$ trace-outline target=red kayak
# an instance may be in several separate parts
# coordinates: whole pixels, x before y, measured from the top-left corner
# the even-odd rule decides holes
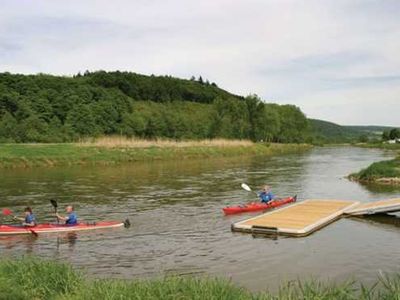
[[[17,225],[0,225],[0,235],[10,235],[29,234],[50,233],[64,232],[79,231],[91,230],[113,228],[118,227],[127,226],[129,221],[122,222],[116,221],[100,221],[102,222],[84,223],[80,223],[76,225],[52,224],[49,223],[39,224],[33,227]]]
[[[252,212],[257,211],[266,210],[274,208],[290,203],[294,202],[297,200],[297,196],[293,196],[295,197],[291,197],[280,199],[274,200],[267,203],[256,202],[248,204],[235,206],[230,206],[223,208],[223,212],[227,215],[240,213],[247,212]]]

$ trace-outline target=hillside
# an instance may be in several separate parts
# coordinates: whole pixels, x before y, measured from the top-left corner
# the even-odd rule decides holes
[[[188,80],[165,76],[149,76],[128,72],[111,72],[99,71],[86,73],[70,77],[41,74],[31,75],[0,73],[0,142],[67,142],[76,141],[82,138],[105,135],[115,135],[134,136],[146,138],[197,139],[225,138],[230,139],[250,139],[254,141],[289,142],[302,142],[309,138],[309,126],[306,118],[299,108],[292,105],[266,104],[256,96],[243,97],[232,94],[201,78]]]
[[[358,130],[339,125],[331,122],[321,120],[313,119],[309,119],[310,124],[313,135],[316,140],[326,143],[328,142],[334,143],[349,142],[353,142],[358,139],[362,132]]]
[[[330,122],[316,119],[309,119],[311,130],[313,133],[314,140],[326,143],[358,142],[377,139],[381,139],[383,131],[387,131],[393,128],[392,127],[384,126],[351,126],[339,125],[335,123]]]
[[[351,129],[363,131],[372,132],[377,132],[382,133],[383,131],[392,129],[395,127],[385,126],[367,125],[362,125],[356,126],[358,125],[350,125],[352,126],[345,125],[347,126],[342,126]]]
[[[385,126],[376,126],[372,125],[370,126],[343,126],[343,127],[363,133],[368,135],[373,136],[381,137],[382,133],[385,131],[389,131],[395,127]]]

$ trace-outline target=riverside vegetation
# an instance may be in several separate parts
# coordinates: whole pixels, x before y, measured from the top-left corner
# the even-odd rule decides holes
[[[400,154],[396,158],[373,163],[368,167],[357,172],[349,175],[349,179],[369,183],[389,184],[396,185],[400,185]],[[366,144],[358,145],[359,147],[370,148],[375,148],[389,150],[400,150],[400,144],[396,143],[392,144],[379,142],[380,143],[370,143]],[[388,131],[384,132],[382,138],[384,142],[385,136],[389,136],[389,132],[397,132],[396,128],[395,130]]]
[[[369,182],[387,184],[400,184],[400,156],[394,159],[377,162],[372,164],[366,168],[356,173],[349,175],[350,179],[362,182]]]
[[[226,157],[242,155],[269,155],[293,153],[307,150],[311,146],[304,144],[282,144],[256,143],[246,140],[226,140],[222,139],[212,140],[188,141],[154,140],[132,139],[121,137],[104,137],[102,138],[85,140],[78,143],[36,144],[4,144],[0,146],[0,167],[5,168],[24,167],[47,166],[82,165],[111,165],[129,162],[172,159]]]
[[[36,166],[80,164],[115,164],[123,162],[174,158],[217,157],[249,154],[254,155],[266,155],[291,152],[307,148],[303,145],[280,145],[268,143],[303,143],[312,140],[308,120],[297,106],[269,104],[254,95],[243,97],[232,94],[201,78],[186,80],[165,76],[148,76],[127,72],[110,72],[98,71],[66,77],[41,74],[35,75],[27,75],[0,73],[0,144],[0,167]]]
[[[316,280],[306,281],[296,281],[283,284],[279,290],[275,293],[268,292],[252,293],[226,280],[196,277],[167,277],[158,279],[144,280],[90,279],[84,273],[75,270],[69,265],[51,261],[47,261],[32,257],[27,257],[13,260],[1,258],[0,263],[0,298],[13,300],[36,299],[55,299],[98,300],[105,299],[109,300],[118,299],[233,299],[280,299],[284,300],[305,299],[366,299],[370,300],[377,299],[399,299],[400,291],[400,275],[388,276],[381,275],[378,281],[368,287],[353,281],[338,283],[320,282]]]

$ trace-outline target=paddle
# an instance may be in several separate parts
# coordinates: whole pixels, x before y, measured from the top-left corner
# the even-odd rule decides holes
[[[247,184],[243,183],[242,182],[241,186],[243,189],[249,192],[253,192],[258,196],[259,196],[257,192],[252,191],[251,189]]]
[[[51,199],[50,202],[54,208],[54,211],[56,215],[57,213],[58,204],[57,201],[55,199]],[[59,220],[57,216],[57,224],[59,224]]]
[[[14,218],[14,219],[18,219],[13,215],[12,211],[6,208],[4,210],[3,208],[2,214],[6,216],[10,216]],[[26,226],[25,225],[26,230],[29,230],[33,235],[37,237],[38,235],[39,234],[32,229]]]

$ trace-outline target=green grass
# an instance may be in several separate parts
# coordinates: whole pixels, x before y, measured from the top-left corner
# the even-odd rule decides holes
[[[390,182],[390,178],[392,182],[396,182],[394,179],[398,178],[400,181],[400,157],[395,159],[382,161],[373,163],[368,167],[356,173],[351,174],[349,177],[356,180],[360,181],[371,182],[379,182],[380,180],[383,182]]]
[[[396,158],[391,160],[376,162],[356,173],[350,174],[349,177],[350,179],[362,182],[368,182],[388,184],[400,184],[400,155]],[[366,148],[373,148],[389,150],[400,150],[400,144],[389,144],[380,142],[380,143],[355,144],[355,146]]]
[[[227,157],[245,155],[270,155],[292,153],[309,149],[310,145],[300,144],[260,144],[245,146],[231,146],[223,147],[217,146],[213,147],[207,146],[183,147],[150,147],[142,148],[120,147],[111,148],[107,147],[91,146],[76,144],[0,144],[0,168],[30,167],[41,166],[87,165],[111,165],[137,161],[160,160],[194,158]]]
[[[263,300],[282,299],[286,300],[305,299],[326,300],[335,299],[359,299],[364,300],[383,299],[400,299],[400,275],[385,276],[381,275],[376,283],[367,287],[354,281],[340,283],[324,282],[313,280],[303,282],[299,281],[288,282],[282,285],[277,292],[273,293],[266,291],[258,293],[252,293],[245,289],[237,286],[228,280],[200,277],[169,277],[147,280],[90,279],[81,272],[73,269],[70,265],[58,263],[53,261],[47,261],[32,257],[27,257],[18,259],[0,259],[0,299],[21,300],[30,299],[80,300],[163,299],[167,300],[180,299],[224,299]]]

